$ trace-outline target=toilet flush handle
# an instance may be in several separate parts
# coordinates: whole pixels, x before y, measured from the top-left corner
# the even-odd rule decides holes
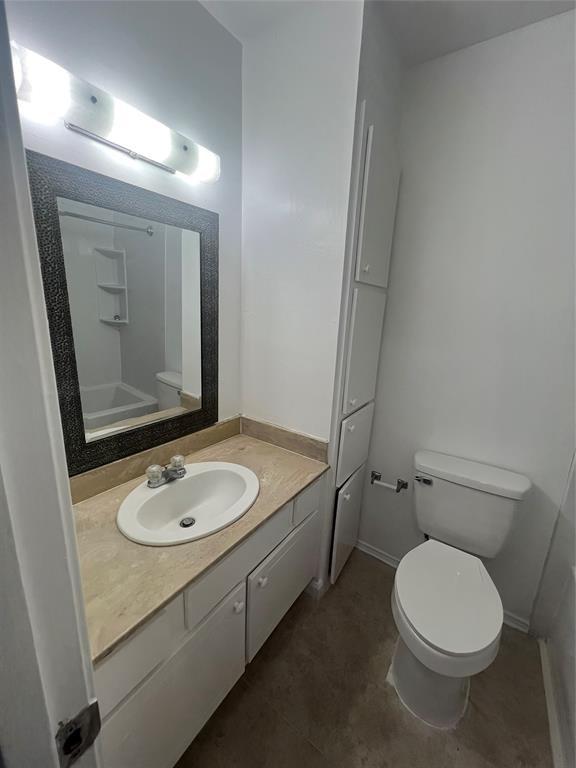
[[[432,486],[434,481],[430,478],[421,476],[422,475],[415,475],[415,481],[427,486]]]

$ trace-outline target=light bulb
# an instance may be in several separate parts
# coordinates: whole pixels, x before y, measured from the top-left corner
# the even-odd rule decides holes
[[[14,80],[15,90],[18,95],[18,93],[22,84],[23,77],[22,64],[19,52],[15,45],[11,43],[12,63]]]
[[[23,65],[23,74],[30,87],[30,94],[27,100],[27,105],[23,111],[31,118],[44,123],[54,123],[63,118],[66,114],[70,106],[70,76],[68,72],[53,62],[28,49],[25,54]],[[20,102],[22,107],[25,102]]]
[[[169,157],[171,150],[171,133],[168,127],[118,99],[114,99],[114,107],[113,124],[109,134],[106,138],[110,141],[156,162],[162,163]]]
[[[201,145],[197,145],[197,151],[198,161],[195,170],[190,174],[179,174],[192,183],[207,182],[217,181],[220,176],[221,167],[220,162],[220,157]]]

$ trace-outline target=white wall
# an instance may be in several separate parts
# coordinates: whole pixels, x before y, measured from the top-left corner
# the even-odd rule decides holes
[[[425,64],[407,75],[402,131],[403,176],[381,358],[376,411],[369,467],[381,471],[385,480],[412,476],[412,457],[417,448],[428,448],[503,466],[528,474],[535,486],[524,506],[506,548],[489,566],[507,611],[527,623],[562,496],[573,448],[574,63],[573,12],[556,17]],[[423,540],[414,523],[411,492],[398,495],[366,485],[360,539],[395,560]]]
[[[38,151],[145,188],[212,210],[220,214],[220,239],[219,418],[225,418],[240,412],[240,289],[241,211],[241,141],[242,135],[241,98],[242,58],[241,45],[195,0],[185,2],[132,0],[68,2],[53,0],[49,2],[16,1],[7,3],[11,38],[59,63],[75,74],[106,90],[221,155],[222,175],[218,183],[195,186],[143,163],[137,163],[115,152],[63,129],[24,125],[25,145]]]
[[[113,248],[114,227],[61,216],[60,221],[64,259],[79,381],[85,387],[121,381],[121,349],[118,329],[100,322],[99,296],[93,252],[95,247]],[[97,207],[61,199],[58,210],[78,213],[112,221],[112,215]]]
[[[576,506],[573,463],[565,498],[557,522],[535,607],[533,622],[535,630],[546,639],[546,646],[551,675],[552,693],[558,718],[558,724],[566,768],[574,768],[576,761],[574,738],[576,733],[576,706],[575,702],[576,668],[575,663],[576,639],[574,609],[576,600],[575,581],[575,552]]]
[[[156,373],[165,370],[165,274],[166,248],[166,227],[162,224],[130,215],[116,214],[116,222],[144,228],[152,225],[155,233],[151,237],[142,232],[120,228],[114,228],[114,247],[126,251],[126,283],[128,291],[128,324],[118,328],[121,346],[122,381],[149,395],[156,396]]]
[[[292,11],[261,34],[249,39],[244,46],[243,261],[243,332],[242,377],[243,411],[246,415],[325,439],[329,438],[348,205],[361,28],[362,3],[293,2]]]

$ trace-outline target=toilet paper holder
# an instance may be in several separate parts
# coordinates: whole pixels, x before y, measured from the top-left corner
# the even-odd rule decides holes
[[[399,493],[403,490],[408,489],[408,482],[400,478],[397,479],[395,484],[389,483],[382,481],[382,477],[381,473],[373,470],[371,472],[371,479],[370,481],[372,485],[377,485],[395,491],[395,493]]]

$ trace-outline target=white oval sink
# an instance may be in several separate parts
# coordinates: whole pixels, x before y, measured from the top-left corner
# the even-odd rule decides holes
[[[254,472],[244,466],[223,462],[206,462],[186,465],[186,476],[154,489],[149,488],[146,481],[136,487],[124,500],[117,514],[117,524],[121,532],[128,538],[138,543],[154,546],[164,546],[184,543],[207,536],[228,526],[245,514],[255,501],[259,491],[259,481]]]

